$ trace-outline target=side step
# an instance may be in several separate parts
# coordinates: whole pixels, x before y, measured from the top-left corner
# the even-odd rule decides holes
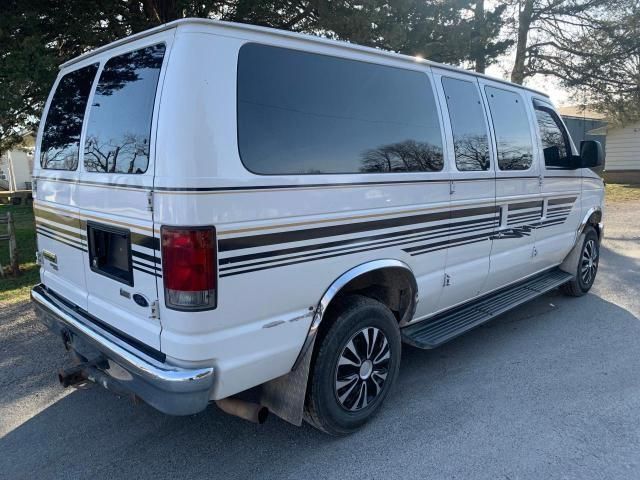
[[[404,342],[422,349],[429,349],[434,348],[494,318],[499,315],[535,298],[563,284],[572,279],[572,275],[558,269],[554,269],[536,276],[523,282],[476,300],[470,303],[441,314],[431,319],[420,322],[402,329],[402,337]]]

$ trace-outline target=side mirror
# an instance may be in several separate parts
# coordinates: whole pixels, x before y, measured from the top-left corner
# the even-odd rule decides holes
[[[557,146],[553,145],[543,149],[545,162],[545,166],[559,169],[570,170],[581,168],[581,157],[573,155],[562,157],[560,150]]]
[[[581,167],[586,168],[595,168],[603,165],[604,157],[603,147],[599,141],[590,140],[586,140],[580,142],[580,147]]]

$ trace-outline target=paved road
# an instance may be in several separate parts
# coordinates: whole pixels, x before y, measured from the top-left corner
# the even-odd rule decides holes
[[[274,417],[261,427],[225,415],[213,408],[192,417],[167,417],[143,405],[136,406],[97,388],[66,393],[57,384],[54,373],[66,361],[58,340],[35,324],[28,306],[0,312],[0,478],[154,478],[327,478],[358,479],[362,478],[597,479],[640,479],[640,202],[610,206],[600,274],[592,293],[578,300],[551,293],[433,352],[404,348],[400,378],[382,413],[364,430],[343,440],[327,437],[309,427],[295,428]]]

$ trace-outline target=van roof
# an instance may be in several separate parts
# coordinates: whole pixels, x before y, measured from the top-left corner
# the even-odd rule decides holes
[[[312,35],[287,31],[273,28],[202,18],[186,18],[173,21],[132,35],[113,42],[83,54],[60,65],[60,69],[63,69],[85,59],[109,50],[115,47],[186,24],[196,24],[241,31],[255,32],[316,43],[331,45],[361,53],[363,52],[387,58],[401,59],[415,64],[416,62],[479,77],[531,91],[542,96],[549,97],[547,93],[528,87],[516,84],[505,80],[474,72],[465,69],[420,58],[342,41],[328,39]]]

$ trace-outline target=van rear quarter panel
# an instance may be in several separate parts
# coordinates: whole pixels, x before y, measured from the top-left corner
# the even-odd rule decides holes
[[[446,171],[435,173],[261,176],[250,173],[242,164],[238,151],[236,125],[236,74],[239,48],[246,42],[251,41],[340,55],[340,47],[328,45],[313,45],[304,40],[283,39],[264,33],[246,33],[247,37],[239,38],[223,29],[186,25],[178,27],[165,80],[156,140],[155,221],[157,233],[162,225],[215,225],[220,246],[232,238],[346,224],[351,222],[383,219],[449,208],[449,185]],[[421,291],[440,288],[446,255],[444,251],[421,256],[419,264],[399,248],[388,247],[228,276],[219,271],[218,304],[215,310],[191,313],[167,310],[161,297],[162,349],[175,363],[188,362],[213,363],[225,373],[216,389],[216,397],[220,398],[286,373],[290,370],[306,337],[316,305],[331,283],[351,268],[366,262],[383,258],[399,259],[412,266]],[[325,238],[268,247],[275,248],[321,244]],[[265,248],[254,247],[235,251],[232,255],[257,253]],[[329,240],[349,240],[359,235],[346,233]],[[350,57],[368,60],[369,54],[351,53]],[[230,256],[230,252],[219,251],[220,263]],[[427,66],[416,65],[415,69],[429,75]],[[407,61],[397,63],[407,69]],[[164,288],[159,283],[160,297]]]

